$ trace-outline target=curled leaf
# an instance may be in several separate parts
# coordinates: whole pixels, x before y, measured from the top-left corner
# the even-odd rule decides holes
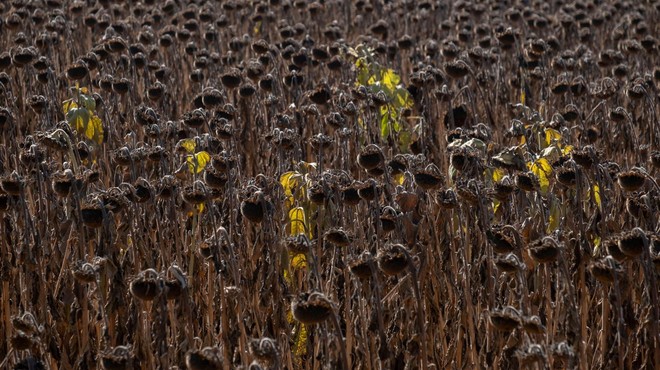
[[[498,168],[496,168],[492,170],[491,178],[494,183],[500,182],[504,177],[505,175],[506,174],[504,169]]]
[[[301,207],[296,207],[289,210],[290,228],[290,236],[296,236],[300,234],[305,234],[307,229],[304,209]]]
[[[195,139],[189,138],[188,139],[184,139],[180,141],[177,145],[178,148],[183,148],[186,152],[190,153],[194,153],[196,147],[196,143]]]
[[[562,137],[560,132],[554,129],[550,128],[546,128],[544,131],[545,135],[545,140],[544,142],[546,147],[550,146],[551,145],[556,142],[560,141]]]
[[[299,253],[298,253],[290,257],[291,258],[290,263],[291,269],[295,270],[302,269],[306,267],[306,258],[305,254]]]
[[[77,103],[72,99],[68,99],[63,102],[63,106],[62,109],[64,114],[66,115],[71,109],[76,108],[78,107]]]
[[[546,158],[540,158],[534,162],[529,162],[528,165],[529,170],[535,174],[539,181],[540,189],[542,194],[547,194],[549,187],[549,179],[552,173],[552,168],[549,162]]]
[[[209,153],[205,151],[203,151],[190,155],[188,155],[186,159],[188,164],[189,170],[193,174],[197,173],[201,173],[205,168],[211,158]]]
[[[295,202],[294,195],[300,183],[300,180],[304,177],[299,172],[295,171],[289,171],[284,173],[280,177],[280,183],[284,190],[285,195],[287,198],[287,207],[290,207]]]
[[[87,126],[85,131],[85,135],[88,139],[92,140],[98,144],[102,144],[104,137],[103,127],[101,119],[93,113]]]

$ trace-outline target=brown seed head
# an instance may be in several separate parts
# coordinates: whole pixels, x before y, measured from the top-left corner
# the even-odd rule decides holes
[[[529,254],[536,262],[541,263],[550,263],[556,261],[559,257],[561,253],[561,249],[555,240],[551,237],[547,237],[533,241],[529,245]]]
[[[265,202],[263,194],[261,191],[256,191],[241,202],[240,209],[242,215],[250,221],[254,223],[259,223],[263,221],[264,215],[264,206]]]
[[[127,370],[132,368],[132,358],[133,360],[132,350],[130,346],[118,346],[104,351],[101,351],[99,354],[100,362],[105,370]]]
[[[632,258],[640,256],[644,251],[646,244],[648,241],[646,234],[639,228],[635,228],[628,232],[621,233],[618,238],[618,246],[622,253]]]
[[[503,230],[499,227],[493,226],[491,230],[487,230],[486,234],[488,241],[492,244],[493,250],[497,253],[504,254],[512,252],[515,250],[515,241],[513,237],[505,234]]]
[[[91,200],[84,203],[81,207],[81,217],[84,225],[91,228],[100,228],[103,224],[105,210],[103,209],[103,205],[98,201]]]
[[[177,264],[173,264],[173,265],[169,267],[166,276],[167,276],[164,283],[166,295],[166,300],[173,300],[178,298],[181,296],[188,285],[188,279],[180,268]]]
[[[348,266],[351,273],[355,275],[361,279],[368,279],[373,275],[372,267],[375,266],[375,261],[373,257],[369,251],[365,251],[357,257],[353,259],[348,262]]]
[[[415,182],[418,186],[425,190],[430,190],[435,189],[443,185],[444,181],[444,177],[441,172],[439,168],[434,164],[429,164],[424,168],[415,172],[414,176]]]
[[[547,328],[543,325],[539,316],[534,315],[532,316],[522,318],[522,322],[523,328],[527,333],[541,335],[545,333]]]
[[[391,276],[396,275],[404,271],[408,266],[410,262],[408,257],[408,253],[404,246],[400,244],[387,244],[378,251],[376,258],[378,262],[378,268],[386,274]]]
[[[249,343],[250,351],[255,358],[264,364],[268,365],[276,363],[279,356],[279,351],[277,343],[274,339],[266,337],[256,339],[252,339]]]
[[[223,361],[222,350],[218,347],[206,347],[199,350],[193,350],[187,353],[186,358],[186,365],[189,370],[218,370],[222,369],[224,360]]]
[[[359,165],[366,170],[370,170],[379,167],[383,163],[384,157],[381,150],[376,144],[371,144],[364,147],[358,156],[357,160]]]
[[[343,247],[350,245],[351,239],[347,233],[341,228],[329,229],[325,234],[325,239],[336,246]]]
[[[97,277],[97,273],[96,268],[93,264],[86,262],[82,261],[78,261],[76,265],[73,270],[73,275],[76,280],[82,283],[91,283],[96,282]]]
[[[613,257],[608,256],[602,259],[592,262],[589,268],[592,275],[599,281],[604,284],[609,284],[613,283],[617,274],[621,272],[621,269],[618,264]]]
[[[15,330],[23,332],[27,334],[34,334],[39,332],[41,328],[39,326],[34,316],[29,312],[25,312],[19,316],[13,316],[11,320],[13,326]]]
[[[547,361],[547,357],[544,350],[542,346],[538,344],[529,344],[528,346],[516,351],[516,355],[518,358],[521,365],[526,366],[531,366],[532,364]]]
[[[539,186],[538,180],[534,174],[530,172],[521,173],[516,174],[515,182],[519,189],[529,192],[536,190]]]
[[[202,204],[208,199],[209,193],[205,185],[205,183],[200,180],[197,180],[192,184],[184,187],[182,193],[182,197],[185,202],[194,205]]]
[[[10,340],[11,346],[15,351],[19,351],[28,350],[35,348],[39,343],[39,338],[33,335],[26,333],[22,331],[18,330],[11,336]]]
[[[645,183],[646,177],[644,174],[637,170],[628,171],[620,172],[617,180],[619,185],[626,191],[630,191],[630,192],[639,190]]]
[[[450,188],[446,189],[440,189],[436,196],[436,201],[441,208],[446,209],[452,209],[457,208],[459,204],[458,199],[456,192],[453,189]]]
[[[139,273],[131,283],[130,286],[130,290],[133,295],[141,300],[148,301],[154,300],[162,291],[162,280],[158,272],[153,269],[148,269]]]
[[[495,263],[496,267],[504,272],[509,273],[514,273],[520,271],[524,266],[516,255],[512,253],[505,255],[495,255]]]
[[[491,324],[495,329],[506,332],[509,332],[519,327],[521,323],[520,313],[513,306],[507,306],[502,309],[495,310],[491,311],[489,316],[489,320]]]
[[[310,291],[299,294],[292,302],[291,306],[294,318],[304,324],[308,325],[321,323],[328,319],[333,312],[333,303],[322,293],[315,291]]]
[[[552,355],[555,360],[559,360],[566,364],[575,356],[575,352],[573,348],[566,341],[562,341],[558,343],[552,345]]]

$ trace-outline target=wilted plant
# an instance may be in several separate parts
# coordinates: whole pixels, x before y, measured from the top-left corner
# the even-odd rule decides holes
[[[657,1],[527,2],[338,1],[145,1],[13,0],[0,3],[0,113],[0,329],[0,369],[140,368],[297,369],[463,368],[645,368],[660,363],[658,275],[659,148]]]

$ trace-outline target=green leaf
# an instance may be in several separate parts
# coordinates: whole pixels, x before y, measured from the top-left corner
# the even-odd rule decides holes
[[[387,112],[383,113],[383,108],[388,109],[385,107],[381,107],[381,111],[380,128],[381,137],[384,138],[388,137],[390,133],[390,124],[389,126],[390,119],[389,115]]]
[[[85,108],[72,108],[70,104],[65,104],[64,108],[68,110],[66,114],[66,120],[73,129],[77,131],[79,135],[83,135],[88,139],[102,145],[104,132],[102,122],[100,118]]]
[[[382,73],[381,81],[384,86],[392,92],[396,90],[398,85],[399,84],[401,79],[400,76],[395,73],[394,70],[390,69],[385,69]]]
[[[66,115],[66,119],[70,126],[80,134],[84,134],[90,119],[90,114],[88,110],[84,108],[72,108],[68,110]]]
[[[96,103],[95,99],[91,96],[81,94],[78,100],[80,104],[91,112],[95,111],[96,107]]]
[[[406,89],[402,87],[398,87],[394,92],[394,100],[398,108],[411,108],[414,104],[411,96],[407,89]]]
[[[189,170],[192,173],[199,173],[203,171],[210,160],[210,155],[207,151],[202,151],[192,155],[188,155],[186,159],[188,164]]]
[[[361,85],[368,86],[369,84],[368,82],[370,78],[371,74],[370,75],[369,65],[363,58],[359,58],[356,62],[356,67],[358,72],[357,75],[357,85]]]
[[[401,130],[399,133],[399,147],[402,152],[403,152],[407,151],[412,141],[412,133],[408,130]]]
[[[562,151],[555,144],[544,149],[541,154],[541,157],[545,158],[549,162],[554,162],[558,160],[562,155]]]
[[[493,157],[492,159],[499,165],[503,164],[509,166],[513,166],[518,168],[523,167],[524,169],[525,163],[524,158],[521,153],[518,147],[510,147],[505,149],[501,152]]]
[[[479,150],[483,152],[486,152],[487,148],[486,144],[481,140],[479,139],[473,138],[469,140],[460,145],[463,147],[475,149]]]

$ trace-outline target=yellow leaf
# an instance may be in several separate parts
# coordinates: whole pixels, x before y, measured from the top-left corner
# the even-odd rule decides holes
[[[549,162],[546,158],[540,158],[534,162],[528,162],[528,169],[535,174],[539,181],[540,189],[542,194],[546,194],[549,188],[549,178],[552,173],[552,168]]]
[[[85,136],[89,139],[94,141],[98,144],[103,144],[104,134],[103,127],[101,119],[96,115],[92,114],[90,119],[85,130]]]
[[[551,233],[556,230],[559,226],[560,221],[561,217],[561,209],[558,202],[554,198],[551,202],[548,223],[546,233]]]
[[[187,160],[189,169],[191,173],[198,173],[202,172],[207,164],[210,160],[210,156],[208,152],[202,151],[192,155],[188,155],[186,159]]]
[[[285,195],[287,198],[288,206],[293,205],[294,201],[294,194],[299,184],[299,182],[302,177],[300,173],[296,171],[290,171],[283,173],[280,177],[280,183],[284,189]]]
[[[64,114],[66,115],[71,109],[76,108],[78,107],[77,103],[71,99],[65,101],[64,100],[62,109]]]
[[[289,210],[290,228],[290,236],[296,236],[300,234],[306,234],[307,230],[306,219],[304,209],[301,207],[296,207]]]
[[[593,198],[598,207],[601,208],[601,198],[600,189],[598,184],[594,184],[591,189],[589,196],[591,196],[591,194],[593,194]]]
[[[189,153],[194,153],[194,151],[196,147],[196,143],[195,139],[189,138],[188,139],[184,139],[180,141],[179,140],[178,146],[179,146]]]
[[[399,83],[400,83],[400,76],[395,73],[393,69],[387,69],[383,71],[381,81],[383,85],[387,87],[390,91],[394,91]]]
[[[562,148],[562,153],[563,155],[567,155],[575,148],[571,145],[567,145]]]
[[[498,200],[494,199],[492,203],[493,207],[493,214],[496,214],[501,205],[501,202]]]
[[[195,205],[193,210],[192,210],[187,213],[188,217],[191,217],[195,215],[196,214],[200,214],[204,211],[205,207],[204,208],[204,203],[200,203],[200,204]]]
[[[300,323],[300,324],[294,338],[293,350],[294,358],[294,368],[303,368],[303,358],[307,353],[307,345],[308,335],[307,328],[305,324]]]
[[[592,241],[594,246],[593,251],[593,257],[598,256],[600,250],[601,244],[601,238],[598,236],[594,236],[594,237]]]
[[[367,86],[369,85],[370,75],[369,68],[367,62],[362,58],[358,58],[356,62],[356,67],[358,70],[356,85],[362,85]]]
[[[406,177],[402,174],[404,173],[398,173],[393,176],[393,178],[396,184],[401,185],[403,185],[405,178]]]
[[[292,189],[296,187],[297,185],[297,178],[296,174],[299,174],[295,171],[289,171],[282,174],[279,179],[280,183],[284,189],[285,190],[285,194],[290,195],[291,195],[292,191]]]
[[[492,172],[492,179],[494,183],[499,182],[504,178],[505,174],[505,173],[504,169],[500,168],[495,168]]]
[[[297,253],[299,254],[292,255],[290,261],[290,265],[292,270],[296,270],[305,268],[306,266],[306,256],[305,254]]]
[[[545,128],[545,147],[552,145],[555,141],[560,141],[562,137],[560,132],[556,130],[551,128],[547,128],[546,130]]]

